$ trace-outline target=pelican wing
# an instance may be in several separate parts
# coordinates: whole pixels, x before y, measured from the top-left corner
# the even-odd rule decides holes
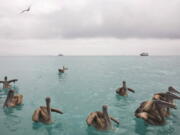
[[[17,104],[22,104],[22,102],[23,96],[18,94],[19,95],[14,96],[17,98]]]
[[[19,13],[21,14],[27,11],[28,10],[23,10]]]
[[[121,87],[122,88],[117,88],[116,91],[116,93],[120,93],[118,92],[123,88]]]
[[[4,81],[0,81],[0,83],[4,83]]]
[[[160,99],[162,94],[161,93],[157,93],[153,95],[152,99],[156,100]]]
[[[147,112],[140,112],[142,113],[138,113],[137,112],[136,117],[141,118],[145,120],[147,120],[149,115]]]
[[[39,108],[35,110],[33,116],[32,115],[32,119],[34,122],[38,122],[39,120],[40,113],[41,109]]]
[[[22,13],[30,11],[31,7],[30,5],[27,9],[21,11],[20,14],[22,14]]]
[[[156,93],[153,95],[158,95],[163,96],[166,94],[162,92],[160,93]]]
[[[15,79],[8,81],[8,83],[14,82],[18,81],[18,79]]]
[[[41,112],[40,113],[42,117],[47,117],[48,113],[47,111],[47,107],[43,106],[40,106]]]
[[[110,117],[111,120],[118,124],[119,124],[119,121],[112,117]]]
[[[92,125],[92,123],[94,119],[97,115],[96,112],[91,112],[87,118],[86,121],[88,125]]]
[[[30,5],[27,10],[28,11],[30,11],[31,7]]]
[[[129,88],[126,89],[129,90],[131,92],[135,93],[135,91],[133,89]]]
[[[48,121],[49,120],[49,116],[47,111],[47,107],[43,106],[40,106],[41,111],[40,112],[40,117],[42,121]]]
[[[8,107],[8,99],[7,97],[3,105],[3,108]]]
[[[176,109],[176,105],[170,103],[160,100],[154,100],[154,102],[158,104],[160,108],[161,107],[166,108],[167,107]]]
[[[116,93],[118,93],[119,89],[120,88],[116,89]]]
[[[51,111],[54,112],[58,113],[63,114],[63,112],[61,110],[52,108],[51,107]]]
[[[159,117],[157,115],[153,116],[155,115],[148,114],[148,118],[153,119],[157,119]]]

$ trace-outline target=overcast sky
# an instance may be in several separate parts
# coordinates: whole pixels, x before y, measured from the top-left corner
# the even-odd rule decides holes
[[[180,55],[180,0],[0,0],[0,55],[56,55],[60,53],[67,55],[137,55],[142,52],[148,52],[153,55]],[[26,9],[31,5],[31,11],[20,14],[21,10]]]

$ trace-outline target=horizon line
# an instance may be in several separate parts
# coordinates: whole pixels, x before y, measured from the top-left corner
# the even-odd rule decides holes
[[[55,55],[47,55],[49,54],[45,55],[46,54],[42,55],[0,55],[0,57],[32,57],[30,56],[34,57],[38,57],[43,56],[41,57],[48,56],[55,57],[59,57],[74,56],[140,56],[140,54],[138,55],[133,54],[135,55],[131,54],[133,55],[65,55],[61,56]],[[180,56],[180,54],[175,54],[177,55],[171,54],[167,54],[169,55],[150,55],[145,57],[154,56]]]

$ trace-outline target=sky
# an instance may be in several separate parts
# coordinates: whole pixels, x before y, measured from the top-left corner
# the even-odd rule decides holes
[[[0,56],[35,55],[56,55],[60,54],[69,55],[138,55],[142,52],[148,52],[152,55],[180,55],[180,0],[12,0],[0,0]],[[19,13],[23,10],[28,8],[31,5],[31,9],[29,12]]]

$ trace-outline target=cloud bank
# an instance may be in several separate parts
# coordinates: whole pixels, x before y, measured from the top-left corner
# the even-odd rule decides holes
[[[174,0],[173,1],[167,0],[100,0],[30,0],[26,1],[22,0],[0,0],[0,38],[3,39],[58,39],[91,38],[117,38],[121,39],[128,38],[141,38],[139,39],[153,38],[160,39],[165,38],[180,39],[180,16],[179,18],[180,10],[180,0]],[[31,10],[29,13],[19,14],[22,9],[26,8],[32,4]]]

